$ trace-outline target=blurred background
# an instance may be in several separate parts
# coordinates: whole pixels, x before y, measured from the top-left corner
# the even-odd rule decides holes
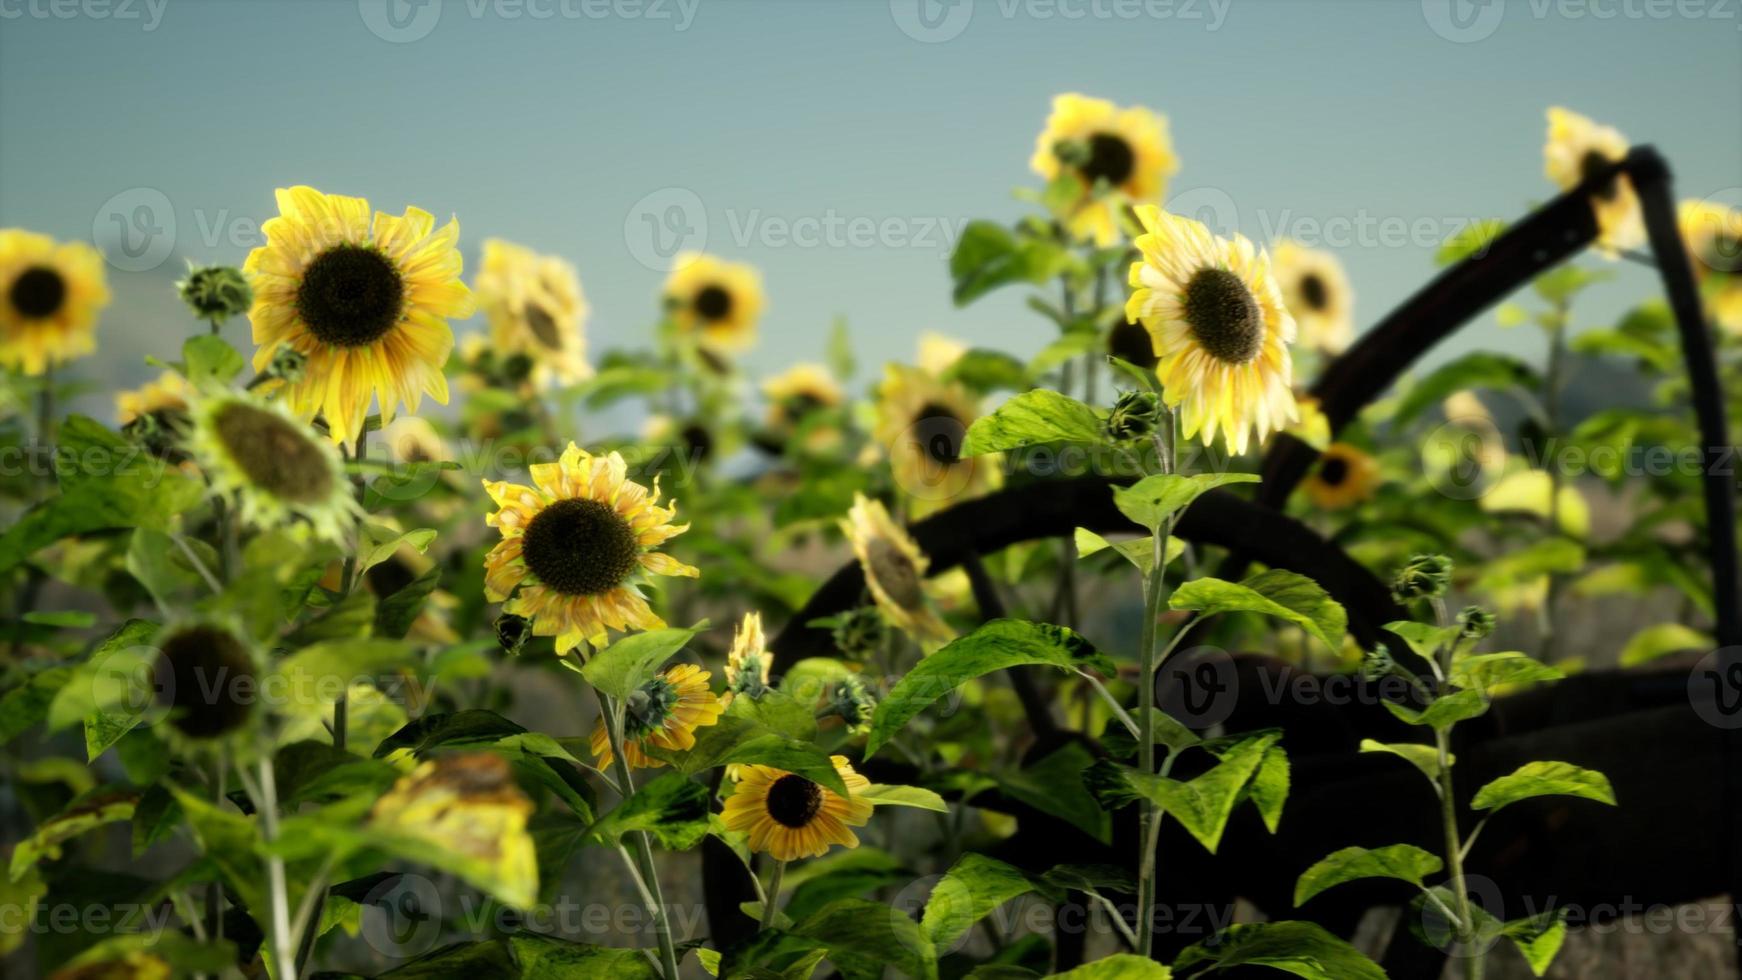
[[[822,355],[833,318],[846,316],[863,363],[912,358],[917,335],[930,329],[1028,356],[1052,338],[1052,327],[1023,308],[1024,291],[1007,289],[964,311],[952,308],[946,263],[957,232],[973,217],[1008,221],[1027,210],[1009,191],[1038,184],[1027,163],[1054,94],[1070,90],[1150,107],[1168,116],[1182,167],[1168,190],[1172,207],[1265,242],[1285,234],[1336,251],[1350,271],[1363,328],[1428,279],[1437,243],[1474,219],[1515,217],[1553,192],[1541,171],[1545,106],[1561,103],[1661,148],[1675,167],[1679,196],[1742,200],[1742,5],[1717,1],[1659,5],[1619,0],[1366,0],[451,0],[317,0],[0,0],[0,223],[96,241],[108,253],[117,301],[104,316],[98,355],[79,366],[92,377],[131,385],[152,374],[143,356],[175,350],[189,323],[169,286],[192,261],[240,263],[275,211],[272,188],[305,183],[397,212],[409,204],[461,218],[469,279],[483,238],[499,235],[573,260],[591,304],[591,350],[647,343],[664,274],[679,248],[700,248],[762,268],[771,303],[747,366],[754,375]],[[1623,264],[1618,279],[1593,291],[1591,322],[1606,321],[1654,288],[1649,270]],[[1540,346],[1538,331],[1474,331],[1435,352],[1438,360],[1479,344]],[[107,419],[111,407],[95,395],[79,407]],[[246,323],[236,320],[227,334],[246,350]]]

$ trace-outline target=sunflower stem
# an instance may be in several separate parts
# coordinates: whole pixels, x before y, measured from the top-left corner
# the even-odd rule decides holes
[[[679,980],[678,960],[648,835],[644,831],[630,833],[634,860],[630,866],[645,894],[654,923],[655,935],[660,949],[663,974],[667,980]],[[635,790],[624,750],[622,726],[623,722],[622,712],[613,700],[603,692],[594,687],[613,756],[613,763],[622,800],[626,802]]]
[[[1157,647],[1159,617],[1166,592],[1166,544],[1174,527],[1171,515],[1161,531],[1152,536],[1152,562],[1150,572],[1144,576],[1144,614],[1140,644],[1139,716],[1139,763],[1142,773],[1153,774],[1156,770],[1154,738],[1155,674],[1160,660]],[[1138,873],[1138,955],[1151,956],[1153,951],[1156,851],[1162,812],[1153,802],[1145,798],[1140,805],[1140,834],[1141,848]],[[1157,431],[1155,443],[1163,473],[1172,473],[1176,467],[1173,413],[1167,412],[1166,439]],[[1184,633],[1183,628],[1169,647],[1169,652]]]
[[[774,864],[764,896],[762,913],[758,931],[764,931],[772,927],[779,912],[779,898],[787,861],[777,860]]]
[[[273,854],[268,857],[268,875],[270,918],[270,935],[274,957],[279,966],[279,976],[295,980],[300,974],[293,951],[289,905],[283,857]],[[271,756],[264,753],[258,765],[259,809],[265,842],[270,846],[278,837],[278,806],[275,777]]]

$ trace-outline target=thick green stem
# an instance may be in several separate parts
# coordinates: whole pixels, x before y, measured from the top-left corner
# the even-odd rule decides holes
[[[1467,975],[1473,980],[1479,980],[1482,974],[1484,956],[1475,947],[1477,936],[1463,866],[1463,846],[1459,834],[1449,750],[1449,733],[1440,729],[1436,734],[1436,746],[1439,764],[1440,798],[1442,823],[1445,840],[1446,860],[1456,905],[1458,937],[1468,947],[1465,951]]]
[[[640,831],[630,834],[635,863],[632,869],[640,879],[640,883],[648,898],[649,910],[653,918],[655,934],[661,954],[662,972],[667,980],[680,980],[678,960],[648,835]],[[612,702],[604,693],[595,689],[613,756],[613,767],[617,775],[617,782],[625,802],[634,791],[632,776],[624,752],[621,716]]]
[[[1139,711],[1139,767],[1144,774],[1154,773],[1156,768],[1153,716],[1155,709],[1155,676],[1160,660],[1157,647],[1158,623],[1166,590],[1166,548],[1173,524],[1171,516],[1162,530],[1152,536],[1152,562],[1150,571],[1144,580],[1144,615],[1140,640]],[[1156,849],[1162,812],[1146,798],[1140,802],[1140,832],[1141,848],[1138,873],[1138,920],[1139,954],[1146,957],[1152,955],[1155,894]],[[1165,442],[1161,433],[1156,435],[1156,445],[1164,473],[1171,473],[1175,467],[1172,415],[1168,413]]]
[[[295,959],[284,862],[280,856],[268,856],[268,874],[270,917],[269,935],[274,956],[279,967],[279,976],[295,980],[300,973]],[[278,806],[273,762],[269,754],[263,754],[259,764],[260,812],[264,839],[269,845],[278,838]]]
[[[763,931],[773,927],[779,908],[779,896],[781,891],[786,864],[784,860],[777,860],[773,866],[768,884],[763,897],[763,908],[758,931]]]

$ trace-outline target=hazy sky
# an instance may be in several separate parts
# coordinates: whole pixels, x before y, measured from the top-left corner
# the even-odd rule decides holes
[[[323,0],[286,3],[186,0],[0,0],[0,223],[97,241],[110,251],[118,301],[103,325],[105,351],[84,370],[136,379],[144,352],[173,353],[186,326],[165,286],[190,258],[239,263],[274,210],[272,188],[302,182],[398,211],[409,204],[460,216],[469,277],[484,237],[502,235],[575,261],[592,305],[593,350],[641,341],[673,246],[683,243],[760,265],[771,297],[760,344],[747,361],[758,372],[821,356],[831,319],[847,316],[863,361],[911,356],[918,333],[931,328],[1027,355],[1051,336],[1013,289],[961,311],[951,306],[946,262],[953,234],[971,217],[1011,219],[1023,212],[1010,189],[1033,182],[1026,163],[1053,94],[1073,89],[1165,112],[1183,163],[1169,196],[1230,215],[1255,239],[1284,234],[1334,245],[1355,279],[1363,328],[1428,278],[1434,241],[1472,218],[1514,216],[1551,193],[1540,165],[1545,106],[1566,103],[1663,149],[1686,196],[1716,195],[1742,205],[1742,11],[1733,0],[1378,0],[1316,3],[1294,0],[622,0]],[[1629,267],[1588,312],[1599,319],[1652,287],[1645,271]],[[1492,329],[1459,344],[1518,342]]]

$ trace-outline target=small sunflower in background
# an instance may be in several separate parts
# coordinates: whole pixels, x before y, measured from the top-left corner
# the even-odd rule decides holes
[[[1267,255],[1242,236],[1222,240],[1200,223],[1146,205],[1135,210],[1144,231],[1134,242],[1142,257],[1130,267],[1127,320],[1145,325],[1159,361],[1156,368],[1168,407],[1180,408],[1183,433],[1210,446],[1220,430],[1231,453],[1245,453],[1255,430],[1259,444],[1299,416],[1292,391],[1292,362],[1289,350],[1297,329],[1284,304]]]
[[[664,762],[647,754],[648,746],[674,752],[688,750],[696,744],[695,729],[715,725],[727,705],[709,689],[710,672],[690,664],[682,664],[669,668],[644,684],[624,701],[623,749],[626,763],[633,768],[653,768],[664,766]],[[605,719],[599,718],[590,737],[590,746],[600,769],[607,767],[614,761]]]
[[[703,253],[685,252],[679,254],[663,288],[664,303],[673,322],[682,335],[693,338],[703,349],[716,353],[742,352],[754,343],[758,321],[765,302],[760,273],[750,264],[728,262]]]
[[[570,443],[558,461],[530,466],[533,487],[485,480],[484,487],[500,509],[486,517],[487,525],[498,528],[504,537],[486,557],[485,593],[490,602],[506,602],[503,611],[531,619],[534,635],[555,637],[559,655],[584,642],[605,646],[608,631],[661,629],[666,623],[653,612],[641,590],[649,575],[698,577],[698,570],[654,549],[689,528],[675,523],[676,506],[660,507],[657,481],[651,490],[628,479],[625,459],[616,452],[596,457]]]
[[[888,454],[896,485],[916,503],[919,511],[930,511],[962,498],[976,496],[997,485],[998,465],[995,456],[963,457],[959,454],[968,428],[980,414],[977,400],[962,384],[940,382],[933,375],[915,368],[891,364],[878,388],[874,440]]]
[[[1341,262],[1329,251],[1308,248],[1289,239],[1275,243],[1272,255],[1273,270],[1287,308],[1296,322],[1299,346],[1333,355],[1343,353],[1353,337],[1353,291]]]
[[[585,321],[589,311],[574,266],[559,257],[539,254],[525,247],[493,237],[484,241],[481,268],[475,284],[479,306],[489,320],[491,344],[499,356],[523,354],[532,359],[532,380],[537,390],[583,381],[594,373],[586,360]]]
[[[34,376],[95,350],[94,333],[98,315],[110,300],[101,253],[85,242],[56,243],[51,237],[19,229],[0,229],[0,364]]]
[[[929,561],[909,534],[893,521],[881,502],[855,493],[855,502],[841,526],[862,569],[867,587],[877,607],[892,624],[907,633],[928,650],[953,638],[954,634],[933,608],[923,584]]]
[[[118,391],[115,395],[117,423],[124,427],[145,416],[187,413],[190,399],[194,396],[193,390],[183,375],[173,370],[166,370],[156,379],[134,389]]]
[[[748,611],[735,631],[725,670],[726,690],[721,699],[723,705],[728,706],[737,695],[742,694],[754,700],[770,690],[770,674],[772,659],[767,649],[760,613]]]
[[[775,435],[783,439],[791,437],[808,416],[814,412],[838,408],[846,399],[840,385],[826,366],[812,363],[800,363],[764,381],[760,389],[767,403],[766,425]],[[839,433],[827,428],[810,431],[805,441],[808,449],[822,451],[839,440]]]
[[[1313,396],[1296,394],[1296,402],[1299,418],[1284,428],[1288,432],[1322,453],[1331,443],[1332,439],[1331,427],[1328,417],[1323,410],[1319,399]]]
[[[1315,506],[1325,510],[1344,509],[1370,499],[1380,482],[1380,471],[1377,461],[1365,452],[1349,444],[1339,442],[1330,444],[1323,452],[1315,468],[1304,482],[1304,490]]]
[[[258,722],[259,704],[257,682],[263,667],[257,653],[242,633],[223,623],[198,621],[169,625],[159,630],[150,645],[156,649],[149,664],[154,703],[176,740],[199,746],[226,739]]]
[[[924,331],[918,341],[916,365],[923,371],[935,377],[943,377],[961,358],[969,349],[965,342],[934,331]]]
[[[1742,210],[1703,200],[1682,202],[1678,209],[1678,223],[1698,279],[1706,291],[1709,311],[1718,324],[1733,334],[1742,335]]]
[[[782,861],[822,856],[834,845],[855,849],[859,841],[851,828],[867,825],[874,808],[871,802],[856,795],[870,787],[869,780],[854,771],[845,756],[830,757],[850,794],[846,798],[807,778],[763,765],[744,765],[731,796],[726,799],[721,816],[728,831],[748,833],[748,847]]]
[[[1063,174],[1073,175],[1084,185],[1079,198],[1067,204],[1061,216],[1075,238],[1091,240],[1101,247],[1113,246],[1120,238],[1119,209],[1162,199],[1168,178],[1178,169],[1165,118],[1141,106],[1121,108],[1110,101],[1071,93],[1056,96],[1044,130],[1038,137],[1030,168],[1049,182]]]
[[[244,394],[222,391],[198,397],[190,408],[194,425],[189,448],[217,494],[239,496],[241,520],[254,527],[276,527],[306,519],[317,538],[341,544],[362,514],[336,449],[278,402],[262,402]]]
[[[1572,189],[1593,174],[1625,158],[1630,144],[1620,132],[1562,107],[1552,107],[1547,110],[1548,126],[1544,155],[1546,176],[1563,191]],[[1642,210],[1630,178],[1620,175],[1594,190],[1591,201],[1599,226],[1598,250],[1607,257],[1614,258],[1618,250],[1642,247],[1646,239]]]
[[[455,341],[447,320],[471,316],[476,304],[463,280],[457,219],[437,230],[431,213],[408,207],[402,217],[371,211],[366,199],[325,194],[304,185],[276,191],[279,214],[261,225],[267,244],[251,251],[244,265],[255,289],[250,315],[256,345],[254,369],[265,370],[281,346],[306,356],[304,379],[285,387],[283,396],[295,414],[308,421],[322,414],[335,441],[355,446],[372,402],[378,402],[382,424],[391,422],[400,404],[415,412],[425,394],[444,404],[449,398],[443,368]]]
[[[538,871],[534,841],[526,826],[535,806],[514,781],[511,765],[503,756],[488,751],[446,754],[418,765],[376,801],[370,816],[370,826],[421,841],[465,862],[461,875],[500,900],[519,909],[535,904],[538,888]]]

